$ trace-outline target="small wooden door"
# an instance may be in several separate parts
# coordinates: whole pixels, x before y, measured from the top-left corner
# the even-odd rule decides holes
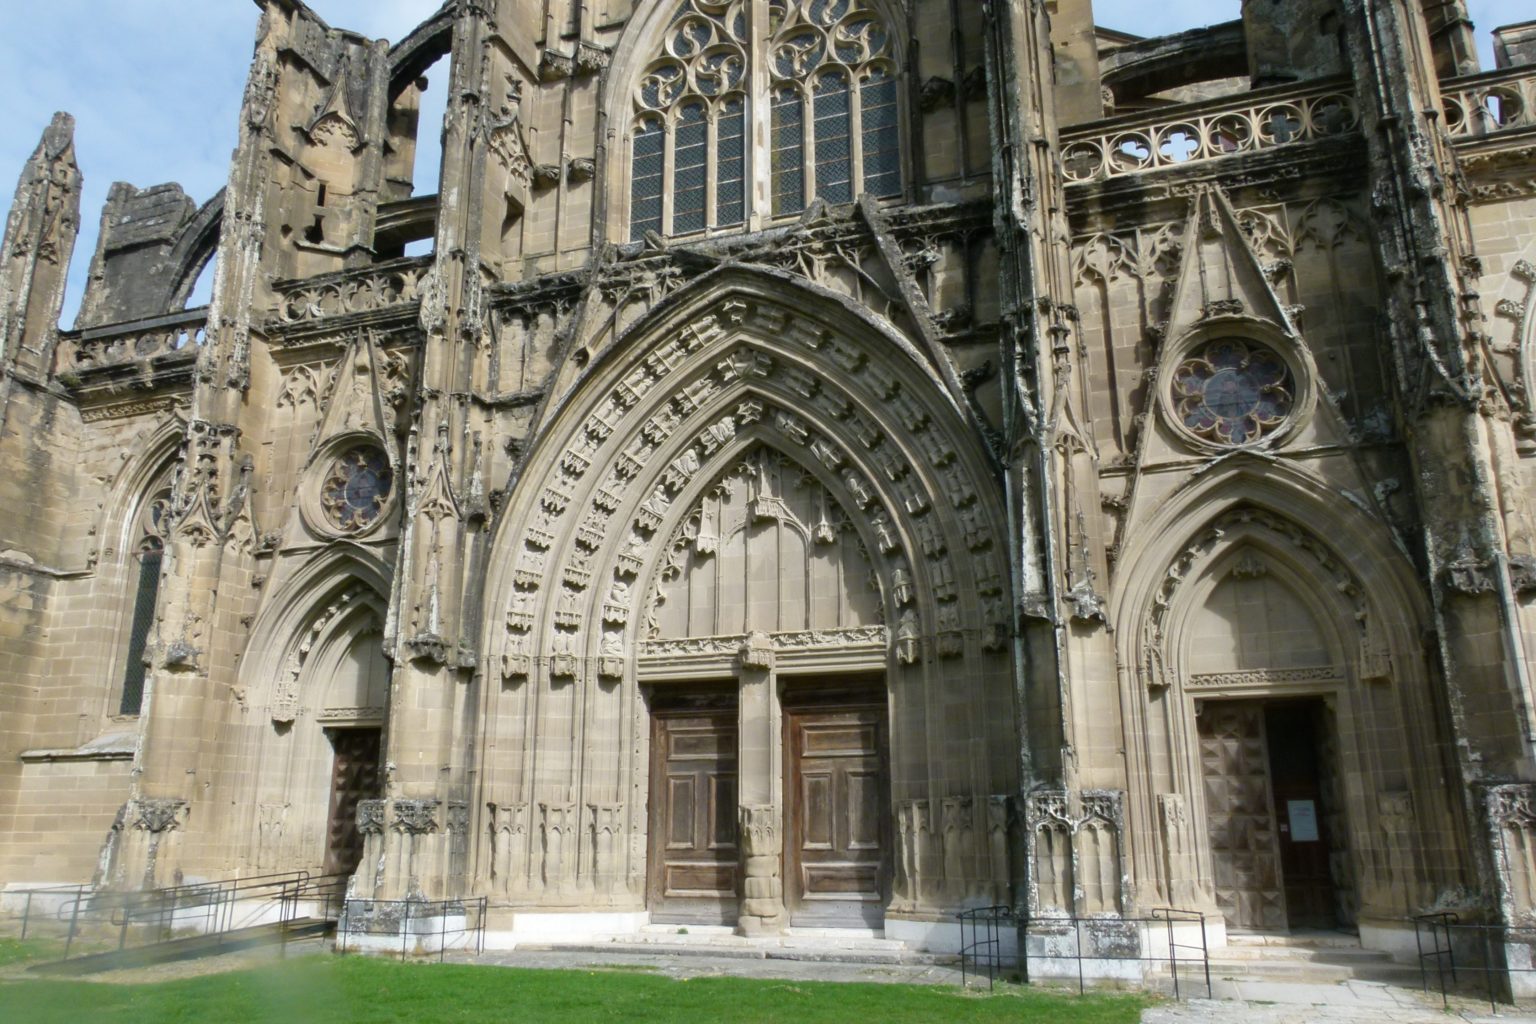
[[[787,772],[786,897],[792,925],[878,927],[883,923],[888,853],[885,712],[883,706],[793,711],[787,714]]]
[[[1290,702],[1269,706],[1265,712],[1271,781],[1288,923],[1291,928],[1335,928],[1338,920],[1330,858],[1330,836],[1320,769],[1319,719],[1322,706],[1309,702]]]
[[[353,873],[356,869],[363,854],[363,838],[356,826],[357,805],[361,800],[378,798],[381,794],[381,730],[377,728],[349,728],[330,731],[334,755],[326,857],[324,867],[325,873]]]
[[[1256,702],[1207,701],[1200,710],[1198,730],[1216,900],[1230,928],[1237,930],[1284,930],[1287,923],[1270,790],[1263,705]]]
[[[648,897],[653,921],[669,923],[734,924],[738,914],[739,856],[737,842],[737,712],[716,710],[657,713],[653,718]]]

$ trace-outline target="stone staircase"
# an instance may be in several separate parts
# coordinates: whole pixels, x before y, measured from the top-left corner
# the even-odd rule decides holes
[[[1285,934],[1252,933],[1248,934],[1228,933],[1226,946],[1209,950],[1212,980],[1297,982],[1311,984],[1334,984],[1350,981],[1370,981],[1417,988],[1421,980],[1419,969],[1413,965],[1394,961],[1389,953],[1363,948],[1357,936],[1340,932],[1316,931]]]
[[[660,925],[648,925],[637,932],[575,940],[517,944],[520,951],[568,952],[588,954],[705,956],[732,959],[756,959],[877,965],[934,965],[958,963],[958,956],[913,951],[902,941],[884,938],[877,932],[819,930],[768,936],[742,936],[727,927]]]

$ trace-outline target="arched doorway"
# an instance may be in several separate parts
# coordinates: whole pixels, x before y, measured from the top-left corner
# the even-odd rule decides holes
[[[1148,825],[1133,865],[1149,894],[1220,917],[1232,930],[1273,931],[1302,928],[1392,929],[1458,871],[1453,859],[1433,860],[1427,851],[1454,840],[1454,815],[1443,780],[1448,757],[1414,624],[1419,614],[1390,545],[1380,545],[1373,523],[1328,510],[1300,486],[1271,472],[1262,482],[1239,472],[1168,502],[1158,521],[1166,527],[1203,505],[1204,526],[1151,544],[1130,564],[1123,594],[1139,612],[1136,629],[1119,638],[1134,673],[1128,675],[1126,738],[1132,766],[1131,814]],[[1307,523],[1333,523],[1326,538],[1269,503],[1312,509]],[[1332,543],[1335,537],[1351,537],[1350,548]]]
[[[350,875],[360,862],[362,844],[356,821],[357,803],[383,795],[382,740],[388,717],[391,665],[383,650],[384,601],[370,581],[350,574],[357,566],[344,561],[344,571],[301,572],[284,589],[271,613],[252,632],[253,720],[245,728],[256,757],[248,792],[256,817],[254,867],[270,871],[300,869]]]
[[[708,275],[636,327],[583,374],[530,458],[494,555],[486,595],[501,686],[487,692],[485,790],[488,888],[513,903],[581,909],[599,906],[772,928],[801,917],[867,925],[891,914],[994,899],[1007,882],[1005,824],[991,810],[1013,786],[1017,763],[1001,489],[977,432],[937,376],[900,336],[871,324],[849,302],[768,273],[732,269]]]

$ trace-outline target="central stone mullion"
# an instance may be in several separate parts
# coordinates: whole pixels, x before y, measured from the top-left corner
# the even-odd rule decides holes
[[[782,743],[781,710],[774,682],[774,651],[766,634],[754,633],[747,637],[739,655],[738,754],[739,844],[743,860],[741,905],[738,917],[738,928],[747,935],[781,932],[785,922],[782,873]]]

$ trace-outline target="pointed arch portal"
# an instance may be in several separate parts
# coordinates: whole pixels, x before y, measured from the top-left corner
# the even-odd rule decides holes
[[[1124,570],[1117,621],[1136,624],[1119,635],[1122,663],[1136,667],[1122,677],[1126,755],[1150,785],[1130,796],[1129,817],[1145,822],[1147,841],[1135,852],[1137,877],[1158,878],[1166,900],[1224,917],[1227,927],[1242,930],[1355,927],[1405,915],[1426,893],[1412,851],[1422,847],[1421,822],[1450,812],[1441,779],[1443,742],[1424,664],[1414,651],[1421,611],[1402,579],[1411,572],[1389,540],[1350,507],[1307,490],[1302,478],[1267,469],[1261,481],[1239,466],[1168,497],[1142,528],[1160,539]],[[1351,537],[1352,549],[1338,549],[1328,537]],[[1176,525],[1193,520],[1203,524],[1191,532]]]
[[[529,459],[510,507],[526,511],[501,524],[486,590],[491,660],[501,683],[485,693],[484,867],[490,889],[518,901],[558,903],[563,893],[594,891],[617,905],[696,920],[875,922],[886,914],[995,895],[1008,882],[993,808],[1014,783],[1011,635],[1001,489],[975,428],[908,343],[841,300],[766,274],[732,269],[708,275],[629,332],[578,381]]]

